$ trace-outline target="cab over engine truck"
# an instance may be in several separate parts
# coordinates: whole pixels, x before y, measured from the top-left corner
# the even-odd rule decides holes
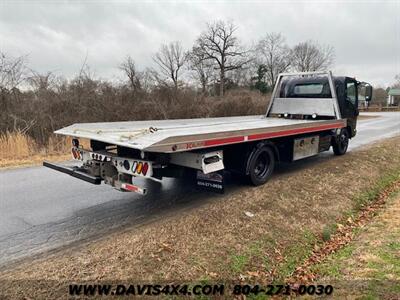
[[[44,166],[60,171],[94,184],[99,184],[103,181],[121,191],[129,191],[145,194],[146,189],[136,184],[134,179],[141,177],[158,181],[165,177],[178,177],[193,174],[197,185],[218,191],[223,191],[223,169],[245,175],[252,185],[262,185],[270,178],[277,163],[282,161],[289,162],[316,155],[320,152],[328,151],[332,145],[334,154],[343,155],[347,151],[349,140],[356,135],[356,123],[358,114],[358,99],[360,89],[364,91],[365,100],[369,101],[372,96],[372,88],[369,84],[361,82],[349,77],[333,77],[331,71],[279,74],[266,115],[256,116],[192,119],[75,124],[56,131],[55,133],[72,137],[72,156],[80,165],[71,167],[45,162]],[[90,139],[90,149],[83,148],[79,142],[79,138]]]

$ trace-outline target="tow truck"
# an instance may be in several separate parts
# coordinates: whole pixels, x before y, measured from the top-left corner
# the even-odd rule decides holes
[[[366,101],[372,98],[372,86],[364,82],[359,82],[354,78],[342,76],[335,77],[329,72],[282,73],[278,77],[265,115],[211,118],[95,123],[78,123],[55,131],[56,134],[72,137],[72,157],[79,164],[73,167],[47,162],[43,162],[44,166],[57,170],[93,184],[106,183],[119,190],[145,194],[147,190],[136,183],[138,177],[158,181],[166,177],[192,177],[198,186],[220,192],[224,190],[224,175],[226,171],[238,173],[244,176],[250,184],[257,186],[266,183],[271,176],[278,162],[290,162],[316,155],[333,147],[334,155],[342,155],[346,153],[350,139],[356,135],[356,126],[358,113],[358,99],[362,90]],[[86,149],[80,145],[79,138],[90,139],[90,148]]]

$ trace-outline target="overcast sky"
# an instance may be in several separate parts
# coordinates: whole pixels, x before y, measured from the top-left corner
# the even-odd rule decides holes
[[[86,55],[91,69],[100,78],[114,80],[121,76],[117,66],[128,54],[132,56],[140,69],[154,66],[151,56],[164,43],[179,40],[188,50],[207,23],[217,19],[232,20],[238,27],[237,34],[244,44],[250,45],[268,32],[280,32],[285,36],[288,44],[293,45],[304,40],[313,40],[334,46],[336,56],[334,70],[336,74],[354,76],[361,80],[369,81],[375,85],[387,85],[393,82],[395,74],[400,73],[400,1],[310,1],[306,2],[292,1],[183,1],[154,1],[150,2],[128,1],[57,1],[20,1],[0,0],[0,51],[12,56],[28,55],[29,66],[33,69],[42,72],[52,71],[59,75],[70,77],[77,73]]]

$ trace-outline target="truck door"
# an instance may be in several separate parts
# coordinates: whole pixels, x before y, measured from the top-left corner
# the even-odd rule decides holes
[[[342,118],[347,118],[347,122],[351,132],[349,132],[352,138],[356,133],[356,125],[357,117],[359,113],[358,108],[358,100],[357,85],[357,81],[351,78],[346,78],[345,83],[345,94],[343,114]]]

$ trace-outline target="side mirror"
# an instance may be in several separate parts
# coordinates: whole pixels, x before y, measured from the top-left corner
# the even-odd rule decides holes
[[[366,85],[365,88],[365,101],[369,102],[370,100],[371,102],[372,96],[373,89],[371,85]]]

